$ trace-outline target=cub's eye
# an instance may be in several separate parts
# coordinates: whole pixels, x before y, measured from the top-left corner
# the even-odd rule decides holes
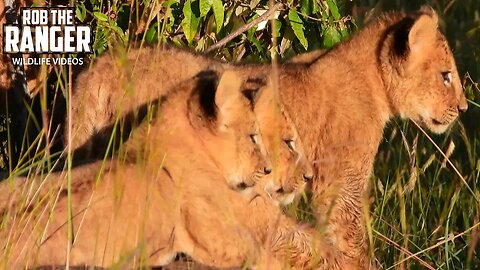
[[[441,73],[443,80],[444,85],[447,86],[451,84],[452,82],[452,75],[450,71],[445,71],[447,72],[441,72]]]
[[[284,141],[287,146],[288,147],[290,151],[294,152],[295,150],[295,141],[292,139],[285,139]]]
[[[258,144],[258,134],[254,133],[250,134],[249,136],[251,140],[254,144]]]

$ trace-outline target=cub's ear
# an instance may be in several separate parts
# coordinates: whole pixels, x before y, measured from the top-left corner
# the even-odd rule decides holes
[[[422,5],[419,11],[420,14],[425,14],[431,16],[438,24],[438,16],[434,9],[431,6],[427,5]]]
[[[255,83],[251,89],[256,89],[255,98],[252,102],[252,104],[254,109],[257,108],[267,108],[272,104],[278,101],[278,97],[276,94],[273,83],[270,76],[266,75],[263,75],[261,83]]]
[[[215,94],[215,104],[217,108],[217,120],[220,125],[226,125],[236,117],[243,117],[237,114],[237,109],[240,106],[245,106],[245,104],[241,102],[244,97],[241,91],[241,89],[243,82],[242,78],[240,77],[238,73],[232,70],[225,70],[221,76],[218,82]]]
[[[252,106],[253,107],[257,101],[263,91],[264,87],[267,86],[268,80],[267,81],[267,76],[262,74],[258,74],[260,75],[251,76],[245,79],[244,83],[243,83],[241,91],[244,97],[246,97],[250,102]]]
[[[409,32],[408,37],[408,44],[411,52],[415,54],[416,53],[421,53],[423,49],[433,45],[437,37],[438,17],[431,7],[422,7],[421,11],[421,15],[416,19]],[[424,9],[426,11],[422,11]]]

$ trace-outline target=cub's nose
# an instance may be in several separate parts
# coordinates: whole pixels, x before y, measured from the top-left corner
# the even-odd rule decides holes
[[[245,182],[241,182],[242,183],[238,183],[236,186],[237,189],[240,190],[244,190],[248,188],[249,187]]]
[[[281,190],[281,186],[272,179],[273,180],[268,181],[264,188],[265,191],[271,196],[275,194],[280,188]]]
[[[314,176],[313,173],[305,173],[307,174],[303,174],[303,178],[305,182],[308,182],[312,180]]]
[[[466,98],[464,94],[462,93],[461,97],[460,97],[458,106],[457,107],[459,111],[459,112],[463,113],[467,111],[468,107],[468,103]]]
[[[464,113],[467,111],[468,107],[468,103],[466,102],[463,104],[459,104],[458,108],[459,112]]]

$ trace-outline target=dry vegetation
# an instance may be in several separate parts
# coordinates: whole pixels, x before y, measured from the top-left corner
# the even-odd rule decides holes
[[[397,119],[385,130],[371,179],[371,191],[368,230],[371,249],[384,269],[480,269],[480,182],[480,89],[477,83],[480,79],[480,20],[478,14],[480,4],[477,0],[454,1],[450,0],[428,1],[380,1],[374,0],[352,1],[332,0],[326,1],[309,0],[305,1],[288,1],[286,7],[280,11],[273,28],[268,24],[252,28],[214,52],[216,57],[231,61],[244,61],[267,62],[271,60],[271,34],[277,35],[277,52],[284,60],[295,54],[316,48],[329,48],[346,38],[365,22],[384,10],[415,9],[421,4],[429,3],[438,11],[441,20],[440,24],[454,52],[469,102],[469,109],[446,135],[438,136],[426,132],[414,123]],[[178,0],[160,1],[102,1],[93,0],[76,3],[77,19],[92,25],[96,31],[95,42],[95,54],[87,57],[93,58],[116,46],[167,42],[201,52],[236,29],[259,16],[267,6],[266,1],[223,1],[182,1]],[[27,111],[37,118],[28,120],[30,133],[24,137],[18,135],[12,122],[13,116],[0,109],[0,176],[26,174],[30,176],[48,174],[61,150],[54,142],[59,132],[57,125],[66,108],[63,99],[72,80],[72,71],[64,67],[55,67],[50,73],[49,83],[39,89],[36,97],[28,102]],[[307,221],[311,220],[310,210],[304,202],[285,210],[290,214]],[[179,267],[166,269],[190,269],[191,264],[185,262]],[[1,102],[7,87],[0,84]],[[12,162],[12,151],[18,155],[19,162]],[[14,143],[8,144],[10,137],[10,142],[17,141],[17,150],[11,150]],[[66,162],[65,171],[70,170],[70,162]],[[39,72],[40,76],[47,76],[47,72]]]

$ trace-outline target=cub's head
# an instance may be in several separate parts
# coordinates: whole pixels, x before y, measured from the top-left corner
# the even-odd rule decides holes
[[[273,172],[262,181],[265,191],[277,202],[284,205],[291,203],[296,196],[302,193],[307,182],[313,178],[314,174],[311,164],[307,158],[302,143],[295,126],[288,114],[280,104],[270,81],[256,101],[254,111],[260,127],[260,131],[268,153],[272,160],[272,164]],[[254,80],[250,79],[250,84],[255,84]]]
[[[387,67],[391,68],[384,78],[386,85],[396,89],[389,92],[391,100],[399,115],[419,122],[435,133],[443,133],[457,118],[460,112],[466,111],[468,106],[459,77],[453,55],[444,36],[438,31],[438,17],[431,7],[422,7],[416,15],[408,16],[397,25],[392,28],[391,33],[381,51],[380,59],[383,68]]]
[[[202,139],[207,147],[209,152],[227,181],[228,185],[234,189],[242,190],[253,185],[257,182],[265,175],[271,172],[271,163],[268,157],[253,110],[255,100],[261,94],[262,88],[246,88],[244,84],[244,80],[238,72],[231,70],[225,70],[216,81],[216,85],[212,86],[215,90],[213,96],[200,98],[200,103],[213,103],[210,114],[215,116],[210,123],[210,132],[214,136],[209,136]]]

